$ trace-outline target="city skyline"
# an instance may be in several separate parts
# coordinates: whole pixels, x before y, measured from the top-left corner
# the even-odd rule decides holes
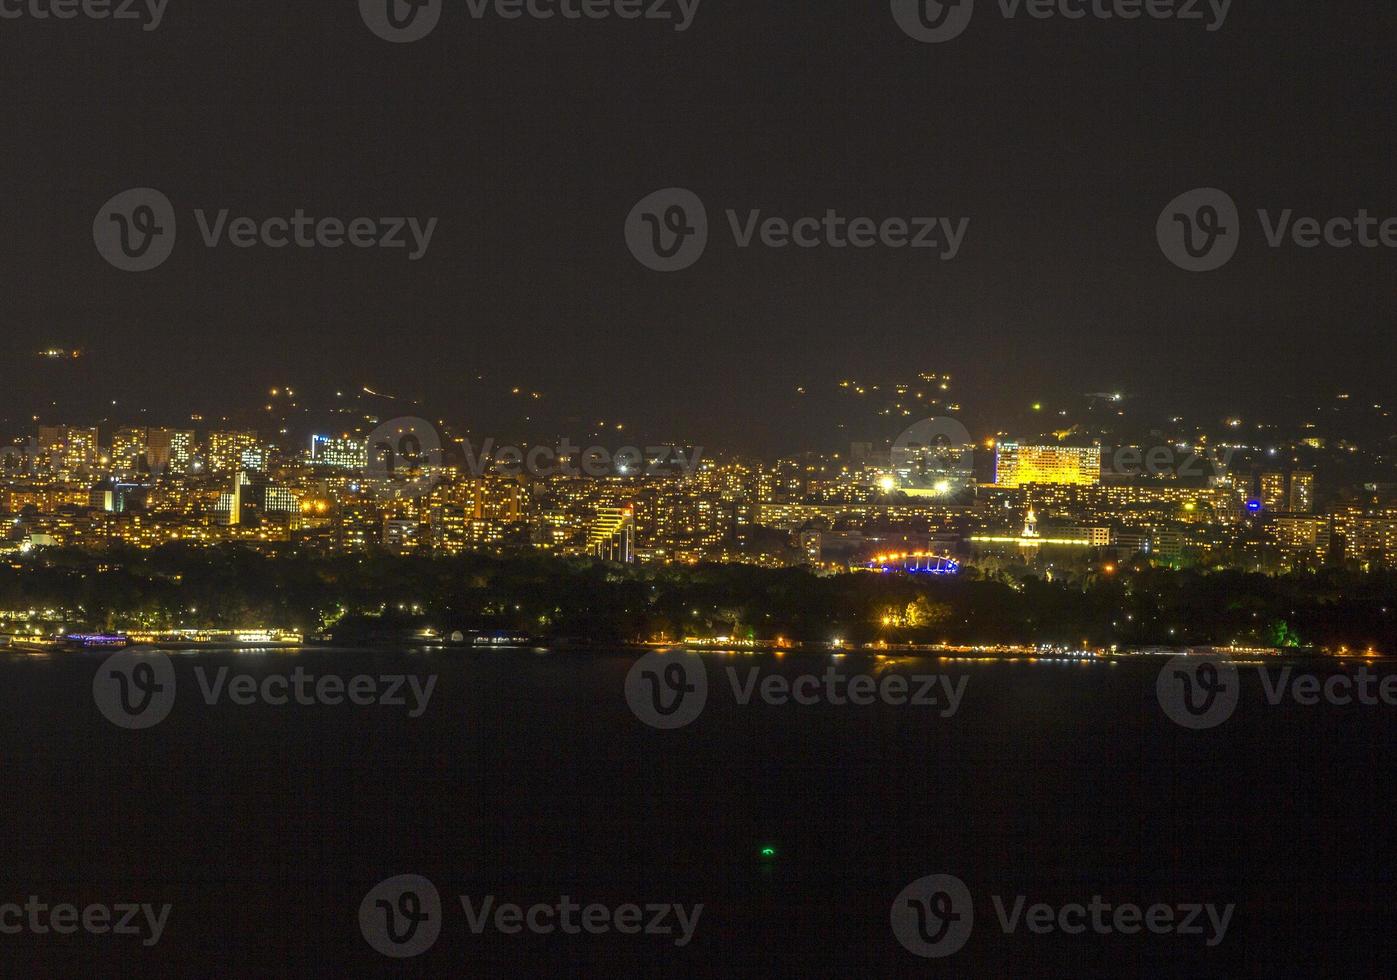
[[[857,382],[842,381],[838,388],[873,402],[857,424],[835,423],[834,438],[769,454],[695,443],[649,446],[625,423],[573,421],[575,430],[546,437],[544,424],[534,424],[535,435],[518,442],[443,419],[368,414],[363,405],[318,413],[299,403],[294,389],[273,389],[261,412],[244,412],[212,418],[196,412],[183,424],[161,425],[131,420],[77,425],[47,421],[39,415],[10,428],[29,431],[0,446],[13,470],[18,460],[28,467],[45,455],[60,459],[73,439],[88,471],[99,463],[154,474],[170,471],[173,453],[189,475],[228,470],[241,458],[245,469],[266,469],[269,460],[311,461],[326,457],[363,456],[365,441],[399,421],[421,428],[436,466],[450,466],[480,477],[503,452],[521,455],[536,447],[550,449],[550,460],[579,458],[590,450],[609,454],[618,448],[664,450],[666,461],[689,475],[706,453],[721,459],[822,459],[856,468],[873,453],[897,471],[904,441],[933,439],[962,445],[967,450],[992,450],[997,462],[985,482],[1027,483],[1063,464],[1032,458],[1033,446],[1072,447],[1079,455],[1065,465],[1115,476],[1132,475],[1121,469],[1121,452],[1136,448],[1135,476],[1151,447],[1201,457],[1261,454],[1260,465],[1315,465],[1322,455],[1363,466],[1382,483],[1397,451],[1397,434],[1385,435],[1392,413],[1379,403],[1366,404],[1346,393],[1302,417],[1318,421],[1280,423],[1260,417],[1225,416],[1201,425],[1177,416],[1163,421],[1127,416],[1123,394],[1090,393],[1070,409],[1034,402],[1013,428],[971,431],[961,422],[962,406],[949,392],[951,375],[921,375],[940,380],[938,398],[925,401],[905,383],[865,391]],[[1004,455],[1021,443],[1028,457]],[[140,467],[129,466],[133,454],[143,459]],[[1053,477],[1046,482],[1081,482]]]
[[[904,558],[933,558],[940,573],[1089,575],[1125,563],[1280,574],[1329,567],[1379,571],[1397,559],[1397,481],[1392,478],[1392,438],[1365,443],[1311,423],[1291,433],[1236,417],[1188,440],[1156,429],[1145,442],[1103,438],[1124,416],[1124,395],[1089,395],[1083,419],[1064,429],[1046,404],[1029,406],[1046,427],[1037,437],[979,437],[949,416],[912,420],[895,439],[851,443],[846,450],[762,459],[713,447],[635,443],[624,425],[601,426],[601,442],[515,443],[466,436],[422,418],[347,417],[345,431],[303,437],[199,423],[198,427],[34,425],[32,437],[4,447],[0,478],[0,514],[11,517],[3,550],[42,557],[45,548],[240,544],[257,550],[447,556],[476,553],[598,558],[605,564],[750,564],[837,573],[865,569],[889,571]],[[960,409],[950,374],[921,373],[916,383],[872,387],[846,380],[836,389],[881,424],[907,423],[916,409]],[[297,391],[270,391],[268,412],[300,410]]]

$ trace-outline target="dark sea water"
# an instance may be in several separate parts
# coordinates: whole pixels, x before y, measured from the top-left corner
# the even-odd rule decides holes
[[[100,654],[0,658],[1,902],[171,904],[161,941],[110,935],[0,934],[0,976],[655,976],[1390,976],[1394,914],[1394,707],[1268,704],[1255,673],[1245,671],[1238,712],[1215,730],[1189,731],[1168,721],[1154,696],[1159,663],[965,663],[916,658],[882,666],[854,655],[837,662],[841,673],[888,671],[968,678],[955,716],[930,707],[736,704],[725,669],[791,676],[824,673],[828,656],[707,656],[708,704],[695,722],[674,732],[649,728],[628,708],[624,683],[636,653],[319,651],[296,653],[200,653],[173,656],[178,695],[167,719],[145,731],[118,729],[93,704]],[[1003,933],[993,896],[1037,902],[1236,903],[1227,935],[1211,949],[1203,936]],[[472,933],[458,896],[517,903],[704,904],[691,943],[680,948],[671,936]],[[427,711],[413,719],[404,707],[205,704],[194,669],[255,675],[437,676]],[[932,873],[955,875],[974,895],[974,929],[962,950],[944,959],[921,959],[902,948],[890,929],[890,907],[903,886]],[[378,882],[405,873],[430,879],[445,904],[439,940],[415,959],[388,960],[359,931],[359,904]]]

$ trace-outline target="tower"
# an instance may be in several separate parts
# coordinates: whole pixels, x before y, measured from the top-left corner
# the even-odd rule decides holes
[[[1026,516],[1026,521],[1021,537],[1027,540],[1034,540],[1039,538],[1040,534],[1037,528],[1037,520],[1035,510],[1030,502]]]

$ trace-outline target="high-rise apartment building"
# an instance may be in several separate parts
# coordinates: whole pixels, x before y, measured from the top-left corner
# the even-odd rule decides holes
[[[133,471],[139,468],[145,455],[148,439],[148,430],[143,427],[122,427],[115,430],[112,436],[111,459],[114,468],[124,471]]]
[[[1315,473],[1307,471],[1297,471],[1291,474],[1289,501],[1289,509],[1292,513],[1301,514],[1308,514],[1314,511]]]
[[[191,430],[182,430],[162,428],[153,428],[148,431],[145,456],[149,467],[152,473],[187,473],[193,460],[195,444],[195,433]]]
[[[1095,485],[1101,482],[1101,449],[1096,447],[1028,446],[1003,441],[996,448],[996,471],[995,482],[998,486],[1011,488],[1032,484],[1056,484]]]
[[[206,454],[209,471],[213,473],[223,473],[246,469],[263,469],[264,465],[257,433],[253,431],[210,431],[207,438]]]
[[[384,522],[382,544],[387,550],[395,554],[409,554],[418,551],[422,544],[421,525],[417,520],[394,518],[387,518]]]
[[[1363,516],[1346,522],[1347,544],[1347,555],[1365,568],[1390,567],[1397,563],[1397,516]]]
[[[70,476],[91,471],[97,464],[99,458],[98,429],[63,425],[38,427],[38,446],[42,458],[46,460],[51,471],[64,476]]]
[[[429,537],[431,549],[435,552],[443,554],[458,554],[468,549],[470,541],[469,528],[471,521],[465,508],[460,506],[448,504],[438,504],[431,507],[428,515],[429,523]]]
[[[354,470],[364,470],[367,465],[367,449],[365,441],[348,436],[336,437],[321,435],[314,435],[311,442],[311,461],[316,464]]]
[[[1268,511],[1284,511],[1287,505],[1286,478],[1284,473],[1278,472],[1263,472],[1260,478],[1260,497],[1263,507]]]

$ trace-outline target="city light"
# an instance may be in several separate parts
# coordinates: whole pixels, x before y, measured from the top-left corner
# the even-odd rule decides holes
[[[1195,482],[1109,480],[1105,446],[989,437],[996,480],[982,483],[978,464],[956,479],[939,474],[910,489],[876,444],[776,461],[706,457],[690,474],[625,464],[600,477],[505,473],[446,464],[405,494],[368,470],[367,432],[384,424],[378,415],[351,410],[344,422],[295,438],[224,427],[178,429],[119,424],[109,429],[35,422],[31,444],[0,477],[0,506],[8,533],[0,551],[16,569],[43,562],[57,549],[79,548],[96,555],[113,544],[150,552],[176,543],[197,548],[237,546],[262,553],[350,557],[358,564],[377,554],[433,560],[478,553],[507,558],[537,555],[594,561],[604,568],[659,566],[696,573],[703,566],[743,565],[827,576],[872,572],[889,579],[972,577],[1023,596],[1027,580],[1086,588],[1129,567],[1226,569],[1233,566],[1279,574],[1336,563],[1339,541],[1358,571],[1384,567],[1397,553],[1397,518],[1376,488],[1353,488],[1338,497],[1308,469],[1271,464],[1265,447],[1237,447],[1228,470]],[[692,641],[743,650],[798,649],[799,643],[761,633],[762,626],[789,632],[792,622],[738,623],[732,611],[695,607],[685,629]],[[148,633],[155,624],[138,620],[88,623],[79,612],[53,620],[53,634]],[[899,605],[881,602],[865,621],[891,631],[919,621]],[[1219,430],[1171,435],[1159,450],[1230,445]],[[191,606],[166,629],[228,629]],[[912,388],[859,383],[849,390],[909,400]],[[1112,619],[1122,629],[1158,629],[1167,640],[1169,624],[1139,623],[1130,612]],[[275,624],[238,630],[246,643],[273,642]],[[427,615],[440,612],[421,598],[396,604],[405,613]],[[558,614],[537,609],[527,617],[529,629],[549,628]],[[1238,453],[1260,461],[1248,482]],[[827,647],[856,650],[842,630]],[[464,454],[480,443],[444,436]]]

